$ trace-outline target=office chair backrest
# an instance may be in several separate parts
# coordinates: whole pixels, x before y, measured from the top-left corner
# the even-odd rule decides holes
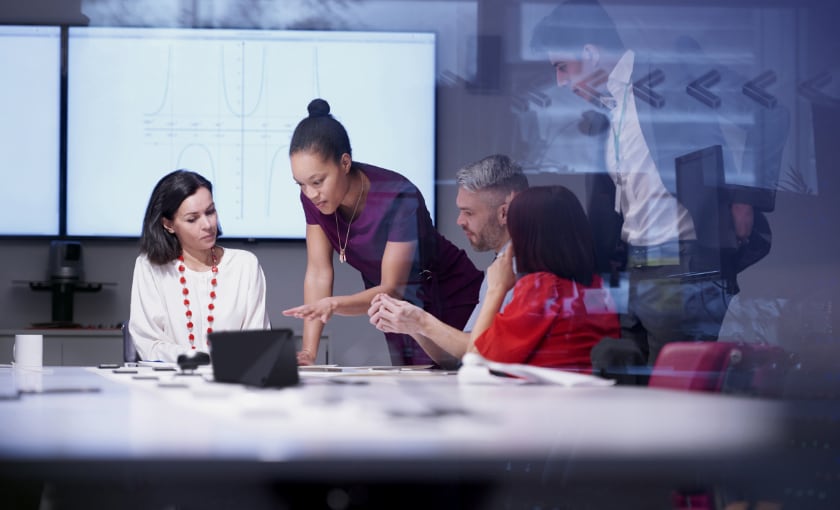
[[[123,343],[123,356],[124,362],[136,362],[140,360],[130,333],[129,326],[129,320],[123,322],[121,327]]]
[[[653,387],[698,391],[743,394],[759,396],[780,396],[784,390],[788,370],[794,366],[795,361],[790,353],[779,347],[767,344],[732,342],[674,342],[665,345],[658,356],[648,386]]]

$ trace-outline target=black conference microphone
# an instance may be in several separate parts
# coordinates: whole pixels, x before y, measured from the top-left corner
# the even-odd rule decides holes
[[[182,371],[193,371],[203,365],[209,365],[211,361],[210,354],[204,352],[198,351],[190,354],[182,354],[177,357],[177,363]]]

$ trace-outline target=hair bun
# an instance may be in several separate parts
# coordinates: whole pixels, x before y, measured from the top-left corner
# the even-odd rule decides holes
[[[329,116],[330,112],[330,108],[329,104],[324,100],[319,98],[311,101],[307,108],[309,113],[309,117],[324,117]]]

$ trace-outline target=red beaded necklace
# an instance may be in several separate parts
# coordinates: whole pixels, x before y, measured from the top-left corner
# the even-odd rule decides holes
[[[185,276],[186,266],[185,268],[183,253],[177,257],[179,261],[178,269],[180,276],[179,280],[183,287],[182,292],[184,298],[183,302],[186,308],[185,314],[187,321],[186,325],[188,332],[188,337],[191,349],[195,350],[195,336],[193,332],[194,324],[192,320],[193,313],[190,308],[189,291]],[[212,263],[211,270],[213,274],[211,281],[211,289],[209,294],[210,302],[208,305],[207,328],[207,334],[214,332],[212,327],[214,320],[213,314],[215,309],[214,302],[216,298],[217,274],[218,274],[217,259],[214,246],[211,250]],[[209,339],[206,344],[209,346]]]

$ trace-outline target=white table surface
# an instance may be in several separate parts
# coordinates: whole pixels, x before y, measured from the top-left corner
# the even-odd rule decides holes
[[[209,370],[194,376],[182,376],[138,366],[138,374],[114,373],[106,368],[48,367],[41,373],[23,373],[0,367],[0,415],[0,460],[4,465],[71,466],[76,462],[193,462],[211,470],[213,463],[231,461],[280,474],[306,465],[317,473],[382,476],[397,464],[403,473],[430,474],[428,464],[471,470],[506,459],[529,459],[545,462],[574,460],[583,470],[589,463],[608,473],[612,466],[636,465],[640,471],[669,473],[673,466],[698,465],[760,456],[783,442],[783,407],[777,402],[717,395],[627,387],[578,388],[538,385],[461,385],[454,375],[384,372],[341,374],[303,374],[300,386],[282,389],[257,389],[211,382]],[[22,385],[44,392],[14,396],[14,389]],[[137,379],[133,376],[159,376],[158,380]]]

